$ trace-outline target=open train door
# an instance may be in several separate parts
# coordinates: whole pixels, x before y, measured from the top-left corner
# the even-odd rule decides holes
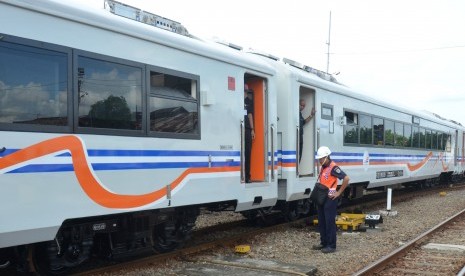
[[[266,112],[268,109],[267,105],[266,82],[263,78],[247,74],[244,77],[246,85],[253,91],[252,97],[254,105],[254,110],[253,114],[254,122],[255,139],[252,140],[252,147],[250,173],[252,182],[265,182],[268,168],[267,143],[267,132],[265,126],[268,126]]]
[[[315,176],[315,126],[316,115],[301,127],[304,129],[300,129],[301,126],[299,126],[299,131],[303,131],[302,138],[298,137],[296,162],[299,177],[304,177],[308,176],[310,177]],[[300,86],[299,91],[299,113],[300,111],[300,100],[303,100],[305,106],[301,112],[304,119],[309,117],[313,108],[316,110],[315,105],[315,91],[309,88]],[[302,143],[302,146],[299,144]]]

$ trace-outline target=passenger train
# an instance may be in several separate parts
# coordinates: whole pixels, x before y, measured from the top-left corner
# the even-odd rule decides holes
[[[41,271],[54,274],[65,273],[94,256],[118,258],[143,252],[166,252],[181,246],[187,239],[202,208],[240,212],[250,219],[279,210],[289,219],[308,215],[312,206],[309,196],[320,170],[314,153],[320,145],[328,146],[333,152],[331,156],[351,178],[350,189],[346,189],[345,198],[362,197],[365,190],[402,184],[420,186],[437,180],[448,181],[463,176],[465,165],[464,159],[465,129],[461,124],[428,112],[418,112],[363,95],[340,83],[331,75],[292,60],[242,48],[237,45],[201,39],[192,35],[181,23],[111,0],[102,1],[102,8],[94,10],[69,1],[47,0],[0,0],[0,269],[15,265],[18,271]],[[252,147],[251,183],[244,182],[244,84],[253,89],[255,137]],[[299,99],[304,99],[307,105],[303,112],[306,117],[313,106],[317,111],[315,118],[304,126],[302,159],[299,163],[300,148]]]

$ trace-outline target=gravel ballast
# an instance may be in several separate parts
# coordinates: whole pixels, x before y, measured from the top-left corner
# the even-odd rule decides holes
[[[383,224],[378,224],[375,229],[369,229],[365,232],[351,232],[339,230],[337,236],[337,249],[335,253],[324,254],[320,251],[311,249],[312,245],[319,244],[319,235],[315,226],[299,223],[281,230],[256,236],[247,241],[251,249],[247,254],[243,254],[240,258],[246,258],[264,260],[270,260],[318,268],[316,275],[350,275],[386,255],[417,236],[425,232],[441,222],[465,208],[465,190],[458,189],[452,191],[448,191],[445,196],[435,193],[427,193],[402,202],[393,203],[391,210],[397,212],[397,216],[383,216]],[[169,261],[163,264],[126,273],[122,275],[178,275],[178,271],[190,263],[179,261]],[[243,219],[240,214],[223,213],[200,216],[196,228],[209,224],[214,224],[224,221]],[[197,257],[207,259],[222,258],[235,255],[234,248],[223,248]],[[386,204],[373,207],[369,210],[362,210],[366,213],[374,213],[386,208]]]

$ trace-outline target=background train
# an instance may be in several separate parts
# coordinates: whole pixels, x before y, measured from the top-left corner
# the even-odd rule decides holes
[[[95,255],[107,258],[150,252],[163,252],[175,249],[187,240],[201,208],[216,210],[234,209],[250,219],[280,209],[289,220],[309,214],[312,204],[308,198],[319,170],[314,156],[319,145],[326,145],[333,151],[332,158],[351,176],[351,189],[347,189],[346,197],[360,197],[365,189],[385,187],[396,184],[423,185],[440,178],[447,181],[464,175],[465,127],[430,113],[416,112],[364,96],[339,83],[330,75],[294,61],[262,53],[246,51],[235,45],[202,40],[193,36],[178,22],[116,2],[107,0],[102,10],[89,10],[60,1],[0,0],[0,173],[0,269],[14,264],[19,271],[36,270],[59,274],[77,266]],[[244,182],[244,83],[253,89],[256,137],[252,147],[252,183]],[[304,126],[302,159],[299,163],[299,98],[306,101],[305,117],[313,106],[317,111],[315,118]]]

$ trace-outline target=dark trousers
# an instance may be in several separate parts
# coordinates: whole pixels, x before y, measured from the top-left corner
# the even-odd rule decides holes
[[[301,134],[299,144],[299,164],[300,162],[302,157],[303,147],[303,137]]]
[[[250,181],[250,176],[251,156],[252,142],[252,138],[251,129],[249,128],[245,128],[245,178],[246,182]]]
[[[320,234],[320,242],[323,246],[332,248],[336,249],[336,238],[337,240],[336,234],[337,228],[335,220],[337,215],[337,210],[338,200],[333,200],[328,197],[324,204],[325,205],[318,206],[318,226]]]

